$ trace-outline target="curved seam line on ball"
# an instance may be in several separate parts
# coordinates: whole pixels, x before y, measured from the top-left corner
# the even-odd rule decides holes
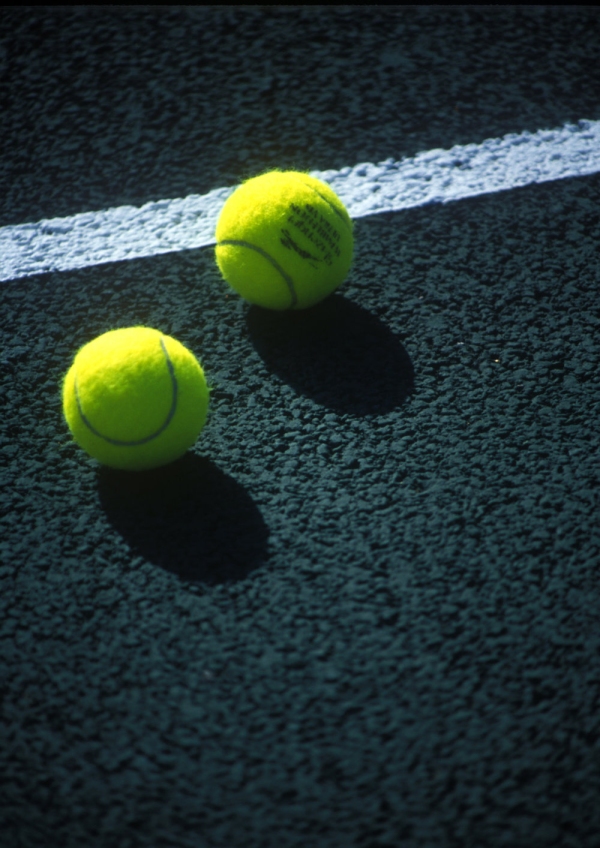
[[[335,207],[332,203],[313,186],[305,182],[298,177],[297,178],[300,182],[319,196],[332,210],[342,221],[344,224],[350,231],[352,234],[352,228],[340,210]]]
[[[153,433],[149,436],[139,440],[131,441],[118,440],[107,436],[95,429],[89,420],[85,415],[82,408],[77,383],[77,376],[75,375],[74,382],[75,394],[78,410],[81,418],[86,427],[96,436],[113,445],[123,447],[133,447],[142,445],[147,443],[158,437],[169,425],[174,416],[177,407],[178,385],[173,364],[169,357],[163,338],[161,336],[160,343],[165,357],[171,380],[173,397],[171,407],[163,424]]]
[[[228,240],[219,241],[216,247],[227,246],[225,245],[245,247],[257,252],[270,262],[277,271],[281,274],[287,285],[292,299],[291,308],[294,308],[297,304],[297,295],[294,286],[293,280],[270,254],[261,248],[245,241],[239,240]]]

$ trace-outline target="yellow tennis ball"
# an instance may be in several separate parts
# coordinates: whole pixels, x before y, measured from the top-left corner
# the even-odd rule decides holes
[[[123,469],[140,470],[162,466],[180,457],[196,440],[206,420],[209,398],[209,393],[202,368],[192,353],[178,341],[154,329],[142,326],[110,331],[96,338],[80,349],[64,379],[62,393],[64,415],[75,442],[91,456],[107,466]]]
[[[312,306],[334,291],[345,280],[351,264],[353,249],[353,225],[346,209],[333,190],[325,183],[305,173],[275,171],[248,180],[233,193],[224,205],[216,227],[216,260],[223,277],[242,297],[251,303],[277,310],[300,309]]]

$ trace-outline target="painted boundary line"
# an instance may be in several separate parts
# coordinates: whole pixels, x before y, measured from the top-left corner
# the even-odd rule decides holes
[[[543,182],[593,174],[600,171],[600,121],[582,121],[558,129],[509,135],[478,144],[458,145],[448,150],[432,150],[398,162],[392,159],[378,164],[365,163],[341,169],[312,173],[330,184],[346,205],[352,218],[406,209],[432,203],[443,203]],[[41,273],[72,270],[104,263],[151,256],[213,245],[215,224],[223,204],[235,188],[221,188],[205,194],[147,203],[138,208],[127,206],[0,228],[0,282]]]

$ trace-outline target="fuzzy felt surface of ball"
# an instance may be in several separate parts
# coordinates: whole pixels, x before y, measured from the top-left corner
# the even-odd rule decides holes
[[[327,184],[305,173],[293,171],[273,171],[248,180],[235,190],[224,205],[216,227],[216,261],[225,281],[247,301],[274,310],[304,309],[318,303],[340,286],[349,272],[353,251],[353,224],[343,203]]]
[[[168,464],[181,456],[194,444],[204,425],[208,413],[209,392],[203,370],[195,356],[177,340],[150,327],[131,327],[108,331],[94,339],[80,349],[63,381],[62,394],[64,416],[75,442],[92,457],[105,465],[119,469],[144,470]]]

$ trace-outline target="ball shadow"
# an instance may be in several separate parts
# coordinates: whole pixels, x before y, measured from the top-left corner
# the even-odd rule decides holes
[[[162,468],[141,472],[126,472],[102,467],[98,474],[98,487],[101,504],[109,521],[136,553],[187,581],[213,585],[242,579],[267,559],[268,529],[258,509],[244,488],[205,458],[188,453],[178,461]]]
[[[252,305],[247,312],[246,321],[251,341],[268,368],[298,392],[335,411],[359,416],[386,413],[401,404],[414,388],[414,370],[409,355],[401,343],[387,327],[368,311],[338,295],[333,295],[318,305],[306,310],[290,312],[275,312]]]

